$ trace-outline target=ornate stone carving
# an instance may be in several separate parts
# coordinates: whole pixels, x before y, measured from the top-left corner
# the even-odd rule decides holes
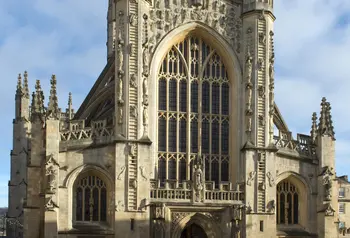
[[[149,94],[148,93],[148,82],[149,70],[150,46],[151,44],[148,37],[148,16],[145,14],[143,17],[144,22],[143,27],[144,40],[142,46],[143,50],[142,51],[142,70],[143,80],[142,85],[143,93],[142,91],[143,99],[142,103],[143,105],[143,126],[144,128],[143,137],[147,137],[148,135],[148,104],[149,106],[148,98]]]
[[[263,86],[259,86],[258,89],[258,94],[261,98],[265,98],[265,87]]]
[[[116,203],[115,210],[115,211],[120,212],[124,206],[123,202],[120,200]]]
[[[122,176],[126,168],[127,167],[123,166],[120,168],[120,171],[117,177],[117,180],[121,180],[122,178]]]
[[[260,72],[263,68],[264,62],[264,59],[263,58],[259,58],[257,64],[257,68]]]
[[[261,182],[260,181],[258,188],[259,190],[264,191],[266,190],[266,185],[265,181]]]
[[[129,143],[129,155],[132,157],[136,157],[137,153],[137,145],[135,143],[131,143],[130,145]]]
[[[203,200],[203,196],[204,184],[203,167],[203,163],[201,158],[197,158],[196,164],[194,168],[194,176],[193,174],[194,182],[194,186],[193,186],[195,194],[195,201],[198,202],[202,202]]]
[[[259,43],[262,44],[266,44],[266,34],[262,32],[260,33],[259,34]]]
[[[138,113],[137,106],[135,105],[131,105],[130,108],[130,115],[135,118],[139,117],[138,116]]]
[[[45,206],[45,211],[54,211],[55,208],[58,208],[57,204],[53,201],[53,197],[51,196],[47,198],[46,197]]]
[[[218,1],[211,1],[211,3],[207,0],[191,0],[190,2],[186,1],[171,1],[171,4],[167,4],[163,1],[157,0],[153,9],[150,10],[150,18],[151,22],[150,25],[152,33],[150,40],[153,45],[157,44],[162,38],[166,34],[171,30],[179,26],[180,25],[190,21],[198,21],[206,24],[216,30],[219,34],[223,35],[228,42],[233,46],[237,53],[240,53],[240,49],[242,22],[240,18],[241,13],[239,4]]]
[[[332,191],[333,181],[333,177],[334,173],[333,172],[333,168],[327,166],[322,169],[323,170],[321,174],[322,176],[324,188],[325,196],[325,200],[330,201],[332,197]]]
[[[269,171],[266,175],[268,179],[269,185],[271,187],[275,185],[275,181],[271,173]]]
[[[146,181],[148,180],[148,179],[145,173],[145,168],[142,166],[139,167],[141,176],[145,182]]]
[[[136,88],[137,88],[137,78],[135,74],[131,74],[130,77],[130,86]]]
[[[270,213],[274,213],[275,211],[275,200],[272,200],[268,202],[267,207],[267,211]]]
[[[187,212],[172,212],[171,217],[172,224],[171,225],[171,231],[173,231],[177,224],[184,218],[192,214],[193,213]]]
[[[133,13],[129,15],[129,22],[131,26],[137,26],[138,20],[138,18],[136,14]]]
[[[135,48],[133,43],[130,43],[129,46],[129,55],[132,56],[135,54]]]
[[[123,72],[124,64],[124,15],[123,11],[119,11],[119,28],[117,45],[116,56],[117,67],[118,81],[118,91],[117,95],[118,101],[117,99],[118,107],[118,124],[122,124],[123,122],[123,118],[124,112],[123,114],[124,99],[123,90],[124,90],[123,86],[123,82],[124,70]]]
[[[48,156],[45,164],[46,166],[46,173],[45,171],[47,185],[46,186],[47,192],[53,194],[56,192],[57,186],[57,177],[59,166],[58,162],[55,160],[53,154],[52,154]]]
[[[160,219],[164,220],[165,218],[165,211],[166,209],[165,204],[160,204],[155,207],[154,219]]]
[[[326,216],[334,216],[335,212],[335,211],[331,205],[332,204],[328,203],[325,205],[325,211],[324,209],[325,215]]]
[[[247,185],[250,186],[251,186],[252,182],[254,179],[256,175],[256,171],[251,171],[249,174],[247,181]]]
[[[132,189],[137,189],[138,183],[137,179],[130,179],[129,183],[130,187],[134,188]]]
[[[265,126],[265,119],[263,115],[259,115],[258,117],[260,126]]]

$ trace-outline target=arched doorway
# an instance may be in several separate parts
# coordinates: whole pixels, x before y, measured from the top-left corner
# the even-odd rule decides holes
[[[189,225],[182,231],[181,238],[208,238],[208,237],[203,229],[203,228],[198,225],[194,223]]]

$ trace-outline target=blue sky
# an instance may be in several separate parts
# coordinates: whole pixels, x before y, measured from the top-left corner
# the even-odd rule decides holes
[[[58,82],[59,101],[60,107],[66,108],[69,91],[73,92],[73,105],[77,109],[105,65],[106,59],[106,22],[107,0],[36,0],[26,1],[12,0],[10,1],[0,1],[0,98],[2,115],[0,119],[1,126],[0,149],[1,160],[0,175],[0,206],[7,206],[7,196],[10,165],[10,151],[12,147],[12,121],[14,117],[14,99],[18,72],[28,71],[31,89],[34,89],[35,79],[40,79],[48,99],[50,75],[56,74]],[[349,67],[350,59],[350,0],[329,1],[311,0],[277,0],[275,4],[275,14],[277,18],[275,26],[276,72],[276,101],[290,129],[296,136],[296,132],[309,134],[312,112],[319,112],[322,95],[331,102],[336,135],[336,169],[338,175],[350,173],[350,109],[349,103],[350,75]]]

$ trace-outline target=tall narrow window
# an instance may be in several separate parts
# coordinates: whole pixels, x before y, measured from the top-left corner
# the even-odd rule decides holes
[[[107,197],[106,185],[103,180],[96,176],[87,176],[77,181],[75,188],[76,193],[75,202],[76,206],[75,207],[75,213],[76,215],[75,220],[78,221],[97,222],[101,222],[106,221]]]
[[[230,85],[225,67],[220,56],[213,47],[203,40],[195,36],[190,36],[173,46],[165,56],[158,75],[158,175],[161,180],[174,178],[180,181],[190,179],[192,175],[193,157],[200,153],[205,161],[205,180],[210,181],[215,181],[217,188],[221,181],[228,181],[229,173],[229,139],[230,122],[229,118],[230,110]]]
[[[298,224],[299,220],[299,194],[297,189],[293,183],[292,183],[288,180],[282,180],[277,186],[277,224],[286,224],[284,225]]]

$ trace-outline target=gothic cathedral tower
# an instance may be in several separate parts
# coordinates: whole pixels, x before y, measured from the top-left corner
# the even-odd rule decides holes
[[[249,237],[266,238],[278,236],[279,228],[286,228],[321,237],[333,237],[336,233],[336,216],[333,208],[337,206],[334,165],[334,136],[329,103],[323,100],[319,126],[314,115],[311,136],[298,134],[294,140],[274,101],[274,29],[273,0],[109,0],[107,19],[107,64],[77,112],[72,109],[72,95],[65,113],[58,106],[56,75],[52,77],[48,106],[44,106],[44,94],[37,80],[30,108],[27,72],[23,81],[19,76],[16,95],[16,113],[14,123],[14,145],[11,154],[11,179],[9,183],[9,215],[23,224],[23,230],[8,230],[15,236],[30,238],[78,237],[119,237],[186,238],[193,237],[238,238]],[[280,135],[274,135],[275,126]]]

